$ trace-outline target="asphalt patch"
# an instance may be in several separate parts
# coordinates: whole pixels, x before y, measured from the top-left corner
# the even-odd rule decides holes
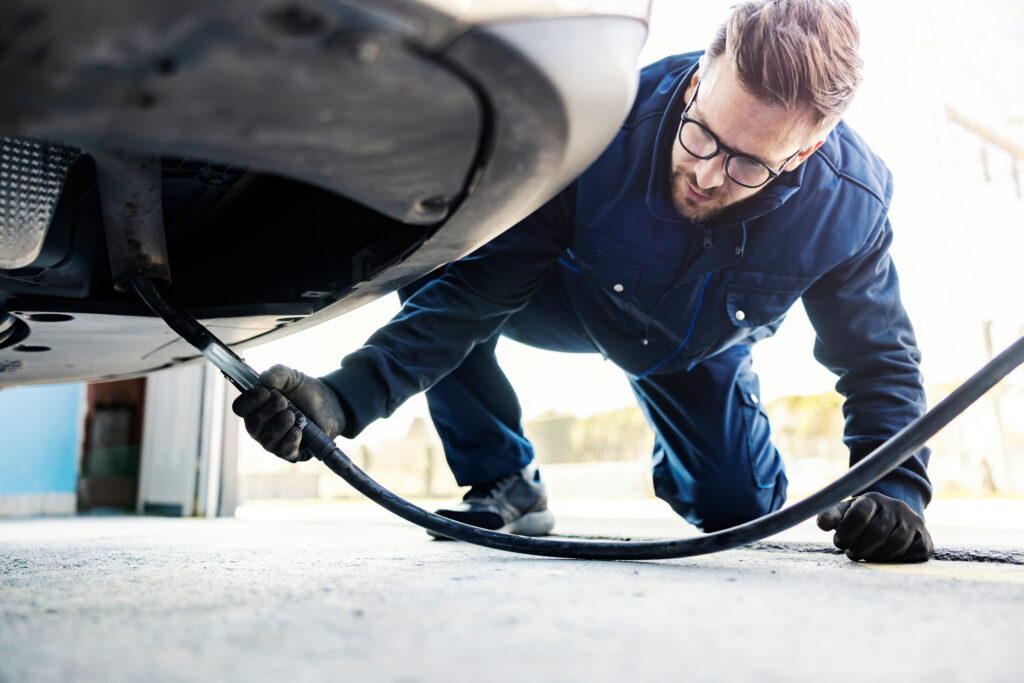
[[[936,548],[931,561],[950,561],[991,563],[1015,565],[1024,565],[1024,551],[989,549],[955,548]],[[817,545],[812,543],[766,542],[762,541],[746,547],[759,550],[842,555],[843,551],[833,547]]]
[[[939,561],[974,562],[1024,566],[1024,551],[993,549],[955,548],[936,548],[931,561]],[[821,545],[812,543],[765,541],[761,541],[740,547],[747,549],[770,552],[805,553],[836,555],[843,555],[844,552],[832,546]],[[565,535],[559,534],[558,537],[573,540],[636,542],[666,540],[661,538],[617,537],[580,535]]]

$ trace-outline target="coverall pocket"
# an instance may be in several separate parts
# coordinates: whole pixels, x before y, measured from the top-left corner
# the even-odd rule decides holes
[[[770,440],[770,426],[767,413],[761,404],[757,377],[741,373],[735,384],[740,406],[739,410],[742,415],[742,428],[745,434],[747,450],[749,455],[753,482],[759,488],[771,488],[775,486],[782,464],[781,458]]]
[[[607,253],[594,253],[584,265],[584,269],[600,291],[606,296],[616,301],[631,300],[636,296],[640,272],[640,267]]]
[[[802,292],[761,288],[729,281],[724,288],[714,290],[706,297],[713,308],[711,320],[705,324],[710,329],[708,342],[702,346],[705,356],[713,356],[746,340],[756,341],[771,335],[785,317],[788,311],[800,296]]]
[[[788,311],[800,296],[801,292],[773,290],[730,283],[727,290],[726,305],[726,312],[733,325],[742,328],[755,328],[781,322]]]
[[[586,282],[586,296],[591,299],[588,303],[578,302],[585,307],[592,307],[603,310],[610,324],[619,331],[631,335],[638,335],[641,325],[635,319],[631,312],[634,307],[641,270],[640,266],[618,257],[606,249],[596,249],[584,244],[571,252],[573,271]],[[569,266],[563,262],[563,266]]]

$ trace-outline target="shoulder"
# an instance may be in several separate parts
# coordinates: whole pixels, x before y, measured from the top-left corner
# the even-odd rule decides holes
[[[631,110],[615,136],[599,157],[579,178],[579,190],[577,208],[584,205],[598,212],[606,210],[610,204],[620,203],[625,196],[644,198],[648,191],[653,164],[657,161],[656,156],[660,131],[667,112],[673,107],[679,96],[680,86],[698,62],[702,52],[693,52],[667,57],[643,68],[640,73],[637,95]]]
[[[779,210],[765,216],[759,240],[766,243],[761,248],[780,259],[793,258],[781,253],[775,254],[773,243],[790,244],[798,232],[800,241],[814,246],[799,257],[805,272],[818,275],[854,258],[872,251],[876,245],[884,244],[890,234],[888,215],[893,189],[892,174],[884,162],[846,122],[840,122],[823,144],[796,172],[801,174],[798,191]]]
[[[868,145],[859,134],[844,121],[840,122],[809,161],[804,182],[834,191],[839,190],[851,200],[858,199],[868,205],[873,205],[886,212],[892,197],[893,185],[892,174],[886,164]]]
[[[659,120],[673,99],[674,95],[688,74],[698,63],[704,51],[695,51],[687,53],[669,56],[646,66],[640,72],[637,94],[632,108],[623,126],[630,127],[637,125],[645,120],[653,118]]]

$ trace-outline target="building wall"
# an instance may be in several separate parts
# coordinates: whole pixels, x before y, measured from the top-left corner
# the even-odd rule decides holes
[[[83,394],[84,384],[61,384],[55,385],[10,388],[0,391],[0,516],[23,516],[43,514],[74,514],[76,507],[76,488],[81,437]]]

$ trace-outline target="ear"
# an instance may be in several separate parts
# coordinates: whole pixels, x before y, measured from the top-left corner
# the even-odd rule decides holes
[[[692,95],[693,90],[697,85],[701,78],[701,66],[698,66],[686,87],[683,94],[684,102],[689,100]]]
[[[784,172],[789,172],[793,171],[797,168],[813,154],[824,143],[825,139],[823,138],[815,142],[814,142],[803,149],[786,165]]]

